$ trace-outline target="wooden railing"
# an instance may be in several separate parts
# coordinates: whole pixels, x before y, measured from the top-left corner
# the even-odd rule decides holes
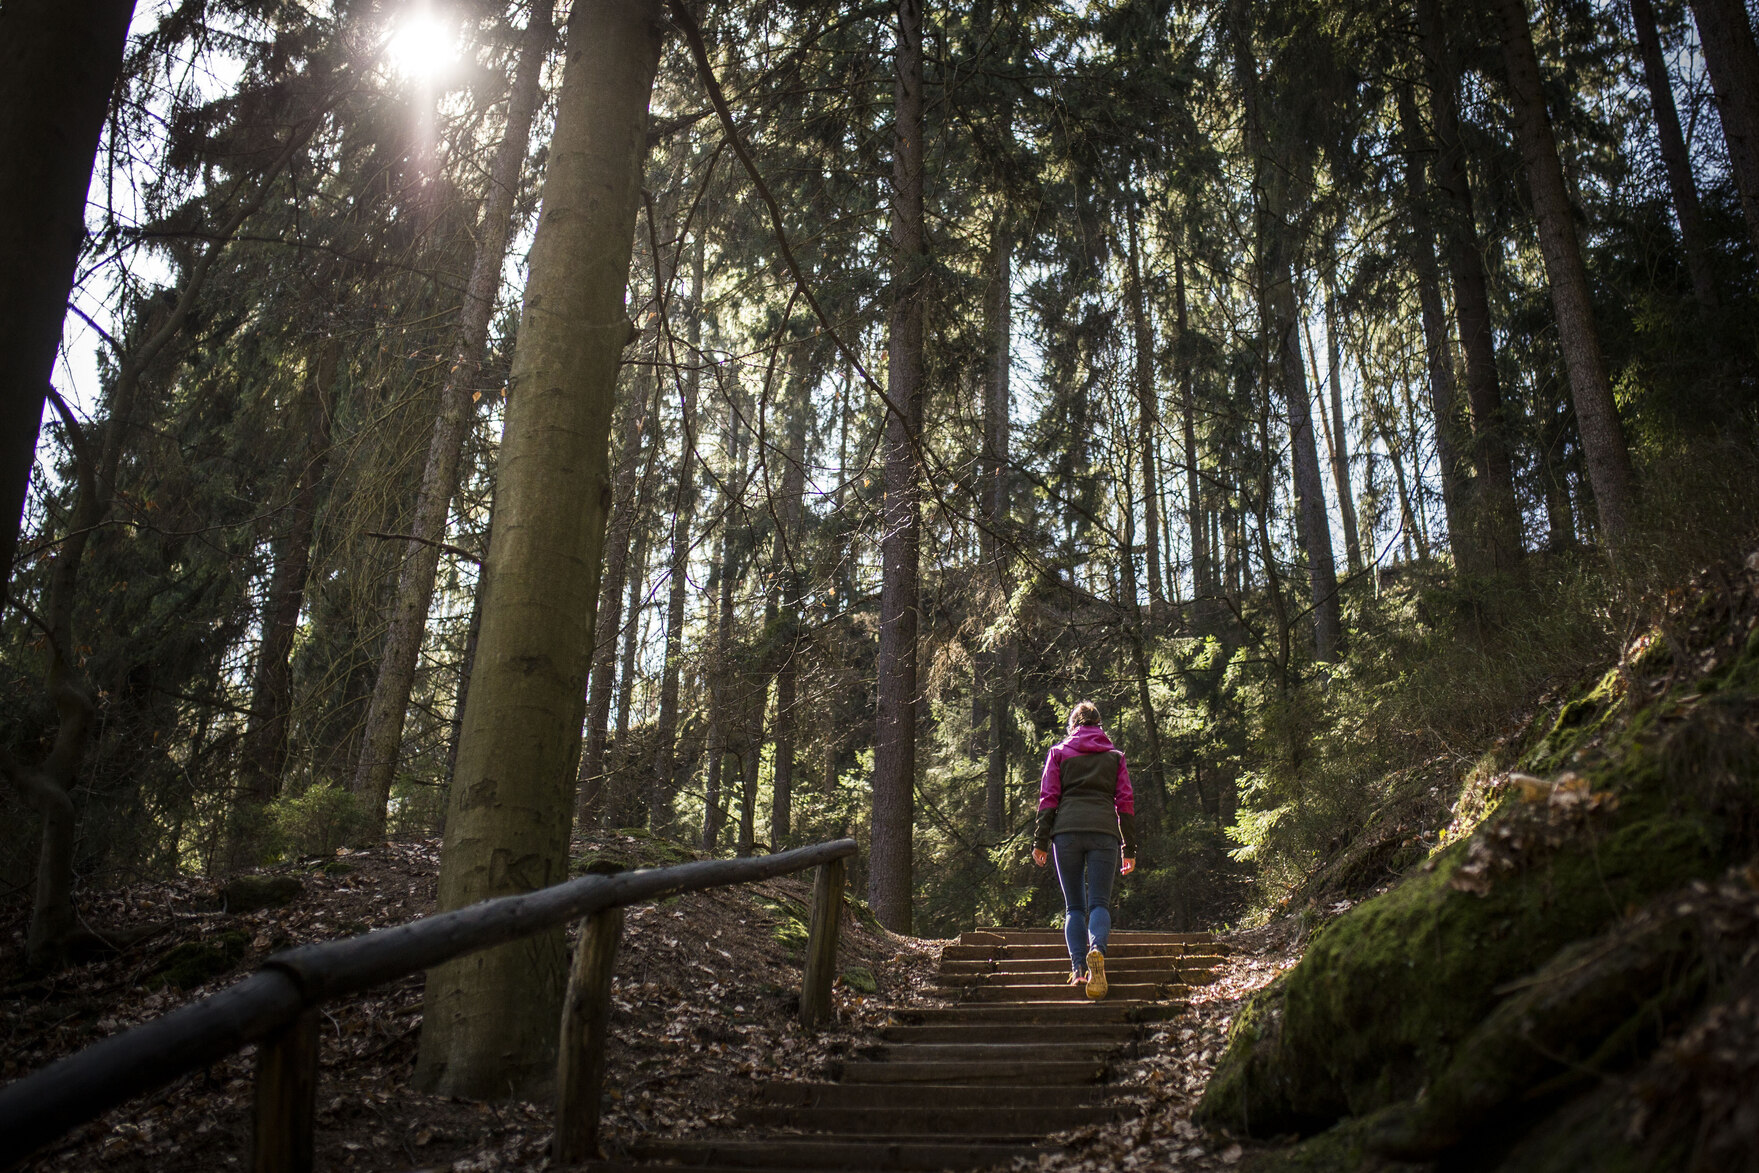
[[[122,1103],[257,1042],[252,1168],[258,1173],[304,1173],[311,1169],[318,1069],[317,1007],[483,949],[584,920],[572,964],[561,1025],[554,1152],[557,1163],[583,1161],[596,1150],[613,962],[627,904],[689,892],[764,880],[817,866],[800,1005],[801,1022],[812,1030],[829,1021],[846,861],[858,848],[846,839],[769,855],[585,877],[527,894],[500,898],[352,938],[292,948],[267,958],[256,973],[230,988],[91,1046],[0,1089],[0,1163],[11,1168],[42,1146]]]

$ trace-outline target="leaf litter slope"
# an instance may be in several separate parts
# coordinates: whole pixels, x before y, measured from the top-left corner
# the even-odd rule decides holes
[[[818,1077],[894,1004],[928,983],[938,951],[932,944],[893,936],[861,916],[845,913],[839,963],[839,1028],[811,1038],[795,1022],[811,873],[631,907],[619,955],[602,1136],[612,1150],[644,1137],[675,1134],[726,1123],[756,1079]],[[432,912],[440,846],[430,839],[311,859],[272,874],[297,879],[298,891],[284,906],[232,912],[218,882],[186,877],[84,895],[80,912],[92,929],[118,946],[49,977],[32,977],[21,968],[28,908],[15,901],[0,910],[0,1078],[10,1082],[90,1043],[237,982],[271,953],[290,944],[342,938]],[[422,986],[420,975],[327,1008],[321,1024],[322,1070],[318,1101],[317,1156],[320,1167],[364,1170],[535,1168],[544,1165],[553,1121],[551,1104],[470,1102],[412,1092],[408,1086],[419,1032]],[[98,1169],[159,1173],[238,1166],[248,1153],[254,1048],[112,1112],[36,1155],[25,1170]],[[606,858],[628,864],[681,862],[689,854],[641,835],[608,835],[575,843],[577,865]],[[265,898],[233,889],[232,907]]]

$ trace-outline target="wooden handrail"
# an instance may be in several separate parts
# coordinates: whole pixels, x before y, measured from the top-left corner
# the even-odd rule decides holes
[[[295,947],[268,957],[255,974],[225,990],[99,1042],[0,1089],[0,1134],[7,1142],[0,1160],[9,1168],[68,1131],[118,1105],[270,1036],[285,1037],[307,1011],[323,1002],[361,992],[470,953],[532,935],[612,908],[688,892],[760,881],[817,866],[835,865],[835,904],[840,907],[843,861],[857,852],[856,842],[844,839],[769,855],[584,877],[526,894],[499,898],[347,939]],[[828,1005],[831,967],[808,965],[808,980],[825,989],[802,989],[803,1022],[813,1028]],[[829,933],[829,955],[834,957],[837,916],[817,907],[828,876],[815,885],[814,930],[823,922]],[[826,940],[808,943],[807,959],[826,956]],[[259,1088],[259,1133],[263,1123],[264,1096]],[[302,1048],[277,1048],[297,1055]]]

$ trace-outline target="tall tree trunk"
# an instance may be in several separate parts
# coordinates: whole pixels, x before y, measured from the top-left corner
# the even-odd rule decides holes
[[[1423,158],[1429,151],[1422,135],[1415,98],[1408,83],[1397,91],[1398,110],[1406,148],[1405,172],[1412,231],[1411,265],[1417,282],[1437,456],[1441,474],[1441,489],[1451,551],[1458,570],[1472,575],[1484,567],[1477,546],[1478,537],[1470,523],[1469,495],[1472,487],[1461,454],[1468,444],[1461,427],[1452,348],[1441,291],[1440,271],[1435,254],[1435,232],[1430,216],[1430,198]]]
[[[1144,498],[1146,574],[1153,615],[1160,615],[1165,603],[1161,572],[1159,479],[1156,452],[1156,432],[1157,404],[1153,339],[1142,282],[1139,234],[1135,209],[1127,204],[1126,214],[1129,291],[1134,347],[1134,379],[1137,404],[1137,445],[1140,453]]]
[[[1209,523],[1204,510],[1196,427],[1195,385],[1191,361],[1186,290],[1181,251],[1174,254],[1174,287],[1177,337],[1175,345],[1175,357],[1181,402],[1181,422],[1185,464],[1187,522],[1190,534],[1194,616],[1199,634],[1209,631],[1214,620],[1217,585],[1212,556],[1215,546],[1209,534]]]
[[[1327,381],[1332,421],[1330,451],[1333,477],[1344,533],[1347,565],[1351,576],[1360,573],[1363,563],[1354,495],[1351,480],[1350,455],[1341,384],[1341,351],[1339,340],[1342,324],[1333,288],[1328,284],[1324,307],[1328,360]]]
[[[1744,0],[1690,0],[1699,33],[1700,48],[1711,77],[1732,170],[1755,251],[1759,257],[1759,57]],[[1593,461],[1589,460],[1592,481]]]
[[[650,418],[657,417],[657,406],[651,410],[645,388],[629,406],[621,439],[611,516],[607,526],[605,567],[595,623],[596,644],[588,694],[585,748],[579,770],[577,824],[583,829],[597,826],[603,812],[607,743],[626,588],[636,516],[645,510],[647,484],[662,445],[652,444],[644,466],[641,449]],[[663,383],[655,378],[653,394],[656,398]]]
[[[722,785],[732,736],[732,634],[734,618],[734,586],[738,571],[733,535],[735,506],[745,491],[749,432],[742,424],[736,384],[729,391],[727,415],[723,435],[731,473],[725,498],[712,584],[716,594],[716,619],[714,644],[709,666],[710,706],[708,725],[708,774],[702,842],[703,850],[712,852],[717,849],[723,817],[722,790],[732,790],[731,784]]]
[[[1568,370],[1578,423],[1605,544],[1615,552],[1627,535],[1633,520],[1635,490],[1629,456],[1594,324],[1587,278],[1562,168],[1548,114],[1524,0],[1495,0],[1515,119],[1517,139],[1525,167],[1558,329],[1558,341]]]
[[[648,792],[649,826],[657,835],[672,828],[672,801],[677,789],[675,745],[682,664],[687,576],[697,492],[694,478],[696,458],[696,401],[700,375],[701,303],[703,284],[703,239],[699,231],[692,245],[692,288],[688,324],[689,366],[682,379],[679,452],[672,528],[668,602],[654,764]]]
[[[1459,118],[1460,65],[1451,49],[1438,0],[1418,0],[1418,16],[1431,91],[1436,153],[1436,184],[1441,197],[1442,227],[1464,360],[1467,398],[1473,417],[1469,452],[1478,480],[1458,503],[1468,511],[1464,519],[1472,535],[1477,570],[1511,570],[1522,555],[1521,524],[1508,448],[1505,413],[1496,362],[1488,283],[1475,222],[1472,190]],[[1410,133],[1420,135],[1413,116]]]
[[[555,37],[549,2],[537,0],[522,40],[509,101],[506,131],[491,164],[479,240],[459,317],[457,343],[439,393],[437,410],[406,549],[363,732],[360,755],[351,784],[364,823],[361,833],[367,841],[383,840],[388,799],[397,764],[404,725],[432,599],[440,550],[457,485],[461,454],[480,392],[481,363],[512,229],[513,208],[540,93],[539,76]]]
[[[1126,488],[1117,495],[1123,522],[1124,547],[1119,551],[1120,595],[1118,602],[1125,637],[1129,642],[1134,680],[1148,747],[1147,776],[1153,807],[1152,815],[1157,820],[1166,818],[1167,790],[1159,731],[1159,722],[1153,705],[1148,670],[1147,641],[1137,594],[1137,578],[1132,551],[1134,547],[1134,521],[1129,492]]]
[[[1307,558],[1316,660],[1335,661],[1343,652],[1341,608],[1311,405],[1300,348],[1298,308],[1294,291],[1291,227],[1287,218],[1288,187],[1295,181],[1287,161],[1272,158],[1264,127],[1255,56],[1243,16],[1244,6],[1237,3],[1234,29],[1237,74],[1245,95],[1247,134],[1254,160],[1258,250],[1266,333],[1276,348],[1275,360],[1287,414],[1296,502],[1297,534]]]
[[[627,765],[631,717],[636,683],[636,661],[641,641],[640,621],[651,551],[649,535],[644,531],[638,537],[631,565],[626,610],[627,614],[619,666],[613,748],[622,760],[620,764]]]
[[[1652,0],[1630,0],[1639,56],[1654,115],[1660,149],[1681,233],[1681,241],[1695,298],[1706,307],[1716,306],[1719,300],[1696,186],[1658,33]]]
[[[1011,585],[1007,564],[998,539],[1009,513],[1008,466],[1011,431],[1011,324],[1012,238],[1005,205],[998,209],[991,225],[989,280],[985,298],[986,372],[982,418],[981,505],[984,523],[980,533],[980,560],[987,572],[1000,609],[1008,606]],[[1008,638],[983,654],[988,728],[986,734],[985,825],[991,835],[1000,835],[1007,827],[1007,755],[1011,739],[1012,689],[1016,658],[1016,640]]]
[[[290,659],[304,598],[320,486],[325,478],[329,458],[334,385],[340,352],[339,337],[330,333],[320,345],[307,380],[308,391],[304,423],[306,441],[288,510],[288,526],[278,543],[262,617],[262,637],[253,676],[251,711],[241,745],[237,808],[230,822],[227,869],[250,867],[260,862],[263,809],[277,796],[286,759],[292,695]]]
[[[1566,462],[1563,451],[1568,428],[1568,404],[1553,403],[1541,418],[1540,443],[1541,478],[1547,517],[1549,548],[1555,552],[1567,551],[1576,545],[1575,530]]]
[[[800,356],[790,376],[785,460],[771,572],[776,617],[770,628],[774,635],[775,715],[771,729],[774,747],[772,766],[771,849],[780,851],[792,834],[792,804],[798,726],[799,636],[804,579],[800,563],[800,541],[804,511],[807,424],[812,411],[811,391],[818,375],[809,357]]]
[[[881,925],[905,935],[912,931],[913,845],[920,521],[918,452],[923,420],[923,283],[927,278],[923,223],[923,94],[921,0],[898,0],[893,183],[891,223],[892,299],[889,328],[888,407],[884,439],[882,577],[877,678],[877,712],[868,900]]]
[[[515,355],[496,481],[495,521],[484,572],[483,621],[445,832],[437,904],[444,911],[565,879],[574,775],[578,757],[609,488],[607,447],[618,368],[629,330],[624,304],[648,125],[648,107],[665,28],[660,0],[580,0],[571,15],[565,67]],[[435,1093],[480,1098],[528,1095],[552,1078],[565,970],[565,937],[560,929],[442,965],[428,972],[416,1083]]]
[[[85,209],[96,149],[120,71],[134,0],[9,0],[0,11],[0,160],[0,222],[13,226],[0,237],[0,355],[0,469],[0,573],[9,583],[38,434],[79,253],[85,238]]]

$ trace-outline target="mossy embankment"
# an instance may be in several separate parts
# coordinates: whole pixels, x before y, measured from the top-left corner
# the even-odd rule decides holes
[[[1600,1117],[1630,1121],[1629,1086],[1616,1099],[1601,1076],[1634,1071],[1679,1044],[1703,1015],[1739,1006],[1751,991],[1759,923],[1748,862],[1759,848],[1759,562],[1758,557],[1742,568],[1700,578],[1597,683],[1535,722],[1459,806],[1485,814],[1381,896],[1366,901],[1317,932],[1301,964],[1252,999],[1237,1018],[1200,1112],[1204,1123],[1243,1136],[1307,1135],[1305,1144],[1258,1158],[1267,1167],[1332,1169],[1393,1168],[1471,1153],[1474,1167],[1540,1170],[1613,1166],[1579,1163],[1590,1148],[1612,1162],[1617,1139],[1637,1168],[1689,1168],[1707,1141],[1656,1146],[1684,1126],[1645,1137]]]

